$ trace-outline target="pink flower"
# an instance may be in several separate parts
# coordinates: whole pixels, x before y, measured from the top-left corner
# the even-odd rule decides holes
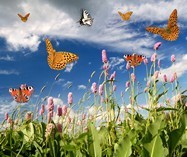
[[[41,108],[39,112],[40,115],[43,115],[45,111],[45,107],[43,103],[41,106]]]
[[[54,104],[53,99],[54,98],[50,97],[49,96],[48,101],[47,107],[48,111],[53,111],[54,109]]]
[[[170,79],[171,84],[172,83],[177,79],[177,76],[176,71]]]
[[[102,84],[100,85],[99,86],[99,94],[100,96],[104,94],[103,93],[104,85]]]
[[[27,87],[27,85],[25,84],[21,84],[20,87],[22,89]]]
[[[82,114],[82,120],[85,120],[86,118],[86,114],[84,114],[86,113]]]
[[[145,65],[148,64],[148,59],[146,58],[143,60]]]
[[[107,63],[108,61],[106,53],[106,50],[102,50],[102,59],[103,63]]]
[[[127,89],[130,85],[130,81],[127,81],[126,83],[126,87]]]
[[[154,46],[154,50],[158,50],[158,49],[161,45],[162,43],[161,42],[157,42]]]
[[[173,62],[173,64],[176,60],[175,55],[171,55],[171,62]]]
[[[131,66],[127,61],[126,68],[128,71],[131,67]]]
[[[158,61],[158,66],[160,69],[160,58]]]
[[[57,125],[57,129],[61,134],[62,130],[62,124],[58,124],[60,123],[56,124]]]
[[[62,114],[64,117],[67,113],[67,107],[68,106],[64,105],[62,107]]]
[[[68,104],[70,104],[70,106],[73,102],[73,97],[71,96],[73,96],[72,92],[69,92],[68,95]]]
[[[149,88],[147,87],[145,87],[144,90],[144,92],[147,92]]]
[[[150,87],[150,83],[152,82],[148,81],[147,82],[146,86],[149,87]]]
[[[133,73],[131,73],[131,80],[134,82],[136,78],[135,74]]]
[[[48,123],[50,123],[53,116],[53,111],[50,111],[50,113],[49,111],[47,115]]]
[[[92,93],[97,93],[97,85],[94,81],[94,83],[92,83],[92,88],[91,86]]]
[[[104,99],[103,96],[101,96],[100,101],[102,103],[104,103]]]
[[[116,72],[115,70],[111,76],[110,75],[110,79],[112,82],[115,78],[116,76]]]
[[[155,52],[151,57],[151,62],[155,62],[157,57],[157,54]]]
[[[159,74],[159,71],[155,71],[154,76],[155,79],[157,79]]]
[[[9,116],[7,112],[5,114],[5,120],[8,120]]]
[[[116,85],[113,85],[113,91],[116,91]]]
[[[62,116],[62,108],[59,104],[57,107],[57,114],[58,116]]]
[[[167,82],[167,75],[164,75],[163,78],[164,78],[164,82]]]

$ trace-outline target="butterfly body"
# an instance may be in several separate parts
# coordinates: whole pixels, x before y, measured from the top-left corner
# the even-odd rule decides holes
[[[17,89],[15,88],[11,88],[10,87],[9,92],[16,102],[21,103],[25,103],[29,101],[30,97],[32,94],[34,90],[32,86],[24,86],[23,88],[21,87]]]
[[[24,16],[23,16],[20,14],[18,14],[18,15],[24,23],[25,22],[27,21],[30,14],[29,12],[28,14],[27,14]]]
[[[177,40],[177,39],[179,35],[179,28],[177,24],[177,11],[178,10],[174,9],[169,18],[167,26],[165,28],[153,27],[148,27],[145,29],[149,32],[151,32],[151,33],[160,35],[162,38],[166,40],[171,41]]]
[[[131,67],[134,67],[140,65],[145,58],[145,56],[141,55],[133,54],[131,55],[128,54],[124,55],[124,57],[125,59]]]
[[[119,11],[118,10],[118,14],[121,16],[122,20],[126,21],[129,20],[130,20],[130,18],[133,12],[132,11],[126,12],[128,13],[123,13]]]
[[[77,60],[78,60],[78,56],[76,54],[69,52],[56,52],[56,51],[53,47],[49,39],[46,39],[46,46],[48,54],[48,59],[47,57],[49,67],[52,69],[57,70],[61,70],[65,68],[67,64],[71,63]]]
[[[83,9],[82,12],[82,13],[81,17],[79,21],[80,25],[84,25],[91,26],[93,22],[93,19],[87,10]]]

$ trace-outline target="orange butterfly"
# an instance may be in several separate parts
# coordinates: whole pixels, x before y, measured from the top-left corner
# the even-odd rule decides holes
[[[69,52],[56,52],[55,48],[54,50],[53,47],[49,39],[46,39],[46,47],[48,54],[48,64],[51,69],[57,70],[61,70],[65,68],[67,64],[71,63],[77,60],[78,60],[78,56],[76,54]]]
[[[124,21],[125,21],[129,20],[133,12],[131,11],[128,12],[123,14],[122,12],[118,11],[118,13]]]
[[[131,55],[128,54],[124,55],[124,57],[128,64],[132,67],[134,67],[140,65],[145,58],[145,56],[141,55],[133,54]]]
[[[163,39],[170,41],[172,41],[177,40],[177,39],[179,35],[179,28],[177,24],[177,11],[178,10],[174,9],[169,18],[168,22],[167,27],[163,28],[153,27],[148,27],[145,29],[149,32],[151,32],[151,33],[160,35]]]
[[[14,99],[16,102],[21,103],[25,103],[29,101],[30,97],[32,94],[34,90],[32,86],[22,85],[21,85],[19,89],[11,88],[10,87],[9,91],[11,95]]]
[[[23,22],[26,22],[27,21],[30,14],[29,12],[28,14],[27,14],[24,16],[20,15],[22,14],[16,14],[19,16]]]

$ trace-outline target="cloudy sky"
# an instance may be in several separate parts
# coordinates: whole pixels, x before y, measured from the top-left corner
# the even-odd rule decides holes
[[[67,103],[67,94],[73,91],[74,101],[76,103],[90,87],[88,81],[92,72],[95,71],[95,74],[89,83],[97,82],[100,74],[102,65],[101,52],[105,48],[110,62],[110,75],[113,71],[117,72],[116,81],[117,89],[116,93],[121,93],[125,88],[125,83],[128,79],[128,75],[123,58],[123,54],[129,54],[136,53],[145,55],[149,59],[154,52],[153,45],[159,41],[163,43],[157,52],[158,56],[161,60],[161,68],[162,74],[168,74],[169,78],[174,70],[176,71],[183,87],[187,85],[186,79],[187,61],[187,29],[186,25],[187,17],[187,5],[186,0],[130,0],[107,1],[109,0],[45,0],[23,0],[25,1],[16,0],[12,1],[8,0],[1,0],[0,7],[0,117],[3,117],[5,112],[10,110],[16,104],[13,100],[8,91],[10,87],[16,88],[25,83],[34,87],[35,91],[29,101],[28,106],[35,103],[39,95],[39,99],[49,95],[55,97],[57,104]],[[46,37],[50,39],[54,47],[58,51],[67,51],[75,53],[79,56],[79,60],[73,64],[69,64],[63,71],[57,71],[50,69],[47,63],[47,54],[45,44]],[[177,41],[172,42],[164,40],[159,36],[146,32],[145,28],[148,26],[157,26],[162,27],[166,26],[169,16],[175,8],[178,12],[178,24],[180,28],[180,34]],[[76,22],[80,19],[81,13],[81,9],[87,9],[94,19],[92,27],[81,26]],[[143,64],[136,69],[137,81],[141,82],[143,89],[145,86],[144,78],[145,76],[145,67]],[[133,11],[130,21],[122,21],[117,12],[122,12]],[[17,15],[19,13],[23,15],[30,13],[30,17],[26,23],[23,23]],[[176,54],[176,64],[172,65],[170,61],[170,55]],[[40,91],[43,86],[47,87],[40,95]],[[56,82],[55,77],[60,73],[60,76]],[[89,105],[91,101],[84,105]],[[142,104],[145,101],[140,100]]]

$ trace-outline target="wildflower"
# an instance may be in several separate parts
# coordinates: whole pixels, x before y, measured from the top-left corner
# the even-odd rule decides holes
[[[126,84],[126,88],[129,88],[130,84],[130,81],[127,81]]]
[[[41,108],[39,112],[40,115],[43,115],[45,111],[45,107],[43,103],[41,106]]]
[[[103,96],[101,96],[100,101],[102,103],[104,103],[104,99]]]
[[[155,62],[157,57],[157,54],[155,52],[151,57],[151,62]]]
[[[54,98],[50,97],[48,99],[47,109],[48,107],[48,112],[51,111],[55,110],[54,109],[54,104],[53,99]]]
[[[82,114],[82,120],[85,120],[86,118],[86,114],[84,114],[86,113]]]
[[[164,82],[167,82],[167,75],[165,75],[163,76]]]
[[[155,71],[154,76],[155,79],[157,79],[159,74],[159,71]]]
[[[50,123],[53,116],[53,111],[50,111],[50,113],[49,111],[47,115],[48,123]]]
[[[97,93],[97,85],[94,81],[94,83],[92,83],[92,88],[91,86],[92,93]]]
[[[57,129],[61,134],[62,130],[62,124],[58,124],[60,123],[56,124]]]
[[[7,112],[5,114],[5,120],[8,120],[9,116]]]
[[[67,113],[67,107],[68,106],[64,105],[62,107],[62,114],[64,117]]]
[[[177,76],[176,71],[170,79],[171,84],[172,83],[177,79]]]
[[[135,74],[133,73],[131,73],[131,78],[132,82],[134,82],[136,78]]]
[[[32,120],[32,116],[33,116],[32,112],[27,112],[25,115],[25,120],[28,121]]]
[[[128,71],[131,67],[131,66],[127,61],[126,68]]]
[[[176,55],[171,55],[171,62],[175,63],[174,62],[176,61],[175,56]]]
[[[148,64],[148,59],[146,57],[143,61],[145,65]]]
[[[10,117],[8,117],[7,122],[12,125],[14,122]]]
[[[147,92],[149,88],[147,87],[145,87],[144,90],[145,94]]]
[[[116,85],[113,85],[113,91],[116,91]]]
[[[72,105],[71,104],[73,103],[73,99],[72,94],[73,96],[72,92],[69,92],[68,95],[68,104]]]
[[[108,61],[106,53],[106,50],[102,50],[102,59],[103,63],[107,63]]]
[[[115,70],[111,76],[110,75],[110,79],[112,82],[115,78],[116,76],[116,72]]]
[[[149,81],[147,81],[146,86],[149,87],[150,87],[151,82]]]
[[[158,50],[158,49],[161,45],[162,43],[161,42],[157,42],[154,46],[154,50]]]
[[[48,123],[50,124],[47,124],[45,132],[45,136],[46,138],[50,136],[48,135],[52,135],[52,138],[54,136],[54,132],[53,131],[55,127],[53,123]]]
[[[99,91],[98,91],[100,96],[104,94],[103,93],[104,85],[102,84],[100,85],[99,86]]]
[[[62,108],[59,104],[57,107],[57,114],[58,116],[62,116]]]

